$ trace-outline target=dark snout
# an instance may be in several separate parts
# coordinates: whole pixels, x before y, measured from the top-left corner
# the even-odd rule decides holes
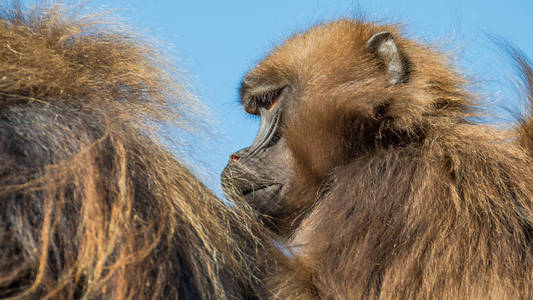
[[[264,165],[259,157],[251,157],[246,154],[249,148],[245,148],[230,155],[228,163],[221,175],[222,187],[225,195],[228,199],[236,201],[242,199],[248,203],[255,209],[261,213],[270,215],[277,211],[280,205],[281,191],[283,184],[275,180],[274,176],[274,172]]]

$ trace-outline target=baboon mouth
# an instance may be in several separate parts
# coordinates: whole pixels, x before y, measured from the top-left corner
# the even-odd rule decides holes
[[[254,187],[243,191],[242,194],[244,197],[249,198],[263,197],[267,195],[274,195],[279,193],[283,185],[278,183],[274,184],[268,185]]]

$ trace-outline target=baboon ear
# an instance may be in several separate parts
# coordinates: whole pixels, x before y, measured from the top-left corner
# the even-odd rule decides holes
[[[394,85],[405,81],[407,73],[407,61],[403,59],[396,45],[390,32],[381,32],[375,34],[367,41],[366,45],[370,52],[376,55],[385,65],[390,78],[389,85]]]

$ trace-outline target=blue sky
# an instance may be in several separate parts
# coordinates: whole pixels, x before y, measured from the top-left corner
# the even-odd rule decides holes
[[[517,77],[510,60],[502,55],[502,51],[489,40],[487,34],[503,37],[533,58],[533,0],[486,1],[450,0],[445,1],[399,0],[348,1],[338,0],[233,1],[121,0],[104,1],[100,0],[91,2],[91,7],[120,9],[116,13],[125,18],[128,23],[171,46],[173,54],[179,58],[178,65],[189,74],[189,79],[203,102],[207,104],[217,124],[218,133],[222,138],[205,153],[201,155],[209,166],[210,177],[206,184],[220,194],[218,176],[225,164],[230,153],[251,143],[260,121],[246,115],[239,106],[237,90],[241,77],[275,45],[296,32],[317,23],[342,17],[364,14],[369,20],[403,23],[408,36],[437,44],[442,49],[449,52],[459,67],[478,82],[477,90],[491,95],[490,102],[510,106],[517,104],[511,100],[517,98],[513,82]],[[496,110],[502,119],[506,120],[502,110]]]

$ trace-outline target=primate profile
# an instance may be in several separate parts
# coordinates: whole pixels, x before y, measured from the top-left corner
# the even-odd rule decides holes
[[[124,31],[95,17],[84,17],[63,6],[55,5],[28,9],[15,2],[3,2],[0,16],[0,298],[21,299],[257,299],[261,289],[262,255],[266,249],[261,227],[244,204],[236,203],[231,207],[219,200],[175,157],[154,137],[157,124],[174,123],[192,131],[196,128],[198,103],[175,77],[163,56],[135,34]],[[270,266],[274,255],[268,254]]]
[[[477,99],[466,90],[467,81],[449,65],[444,56],[419,42],[402,37],[397,27],[347,19],[342,19],[295,35],[276,48],[244,77],[240,91],[244,111],[262,117],[259,133],[251,146],[233,153],[223,175],[224,187],[236,190],[257,210],[264,214],[269,226],[292,251],[291,263],[272,275],[271,290],[274,299],[533,299],[533,124],[529,115],[511,132],[475,122]],[[533,72],[526,59],[514,52],[532,88]]]

